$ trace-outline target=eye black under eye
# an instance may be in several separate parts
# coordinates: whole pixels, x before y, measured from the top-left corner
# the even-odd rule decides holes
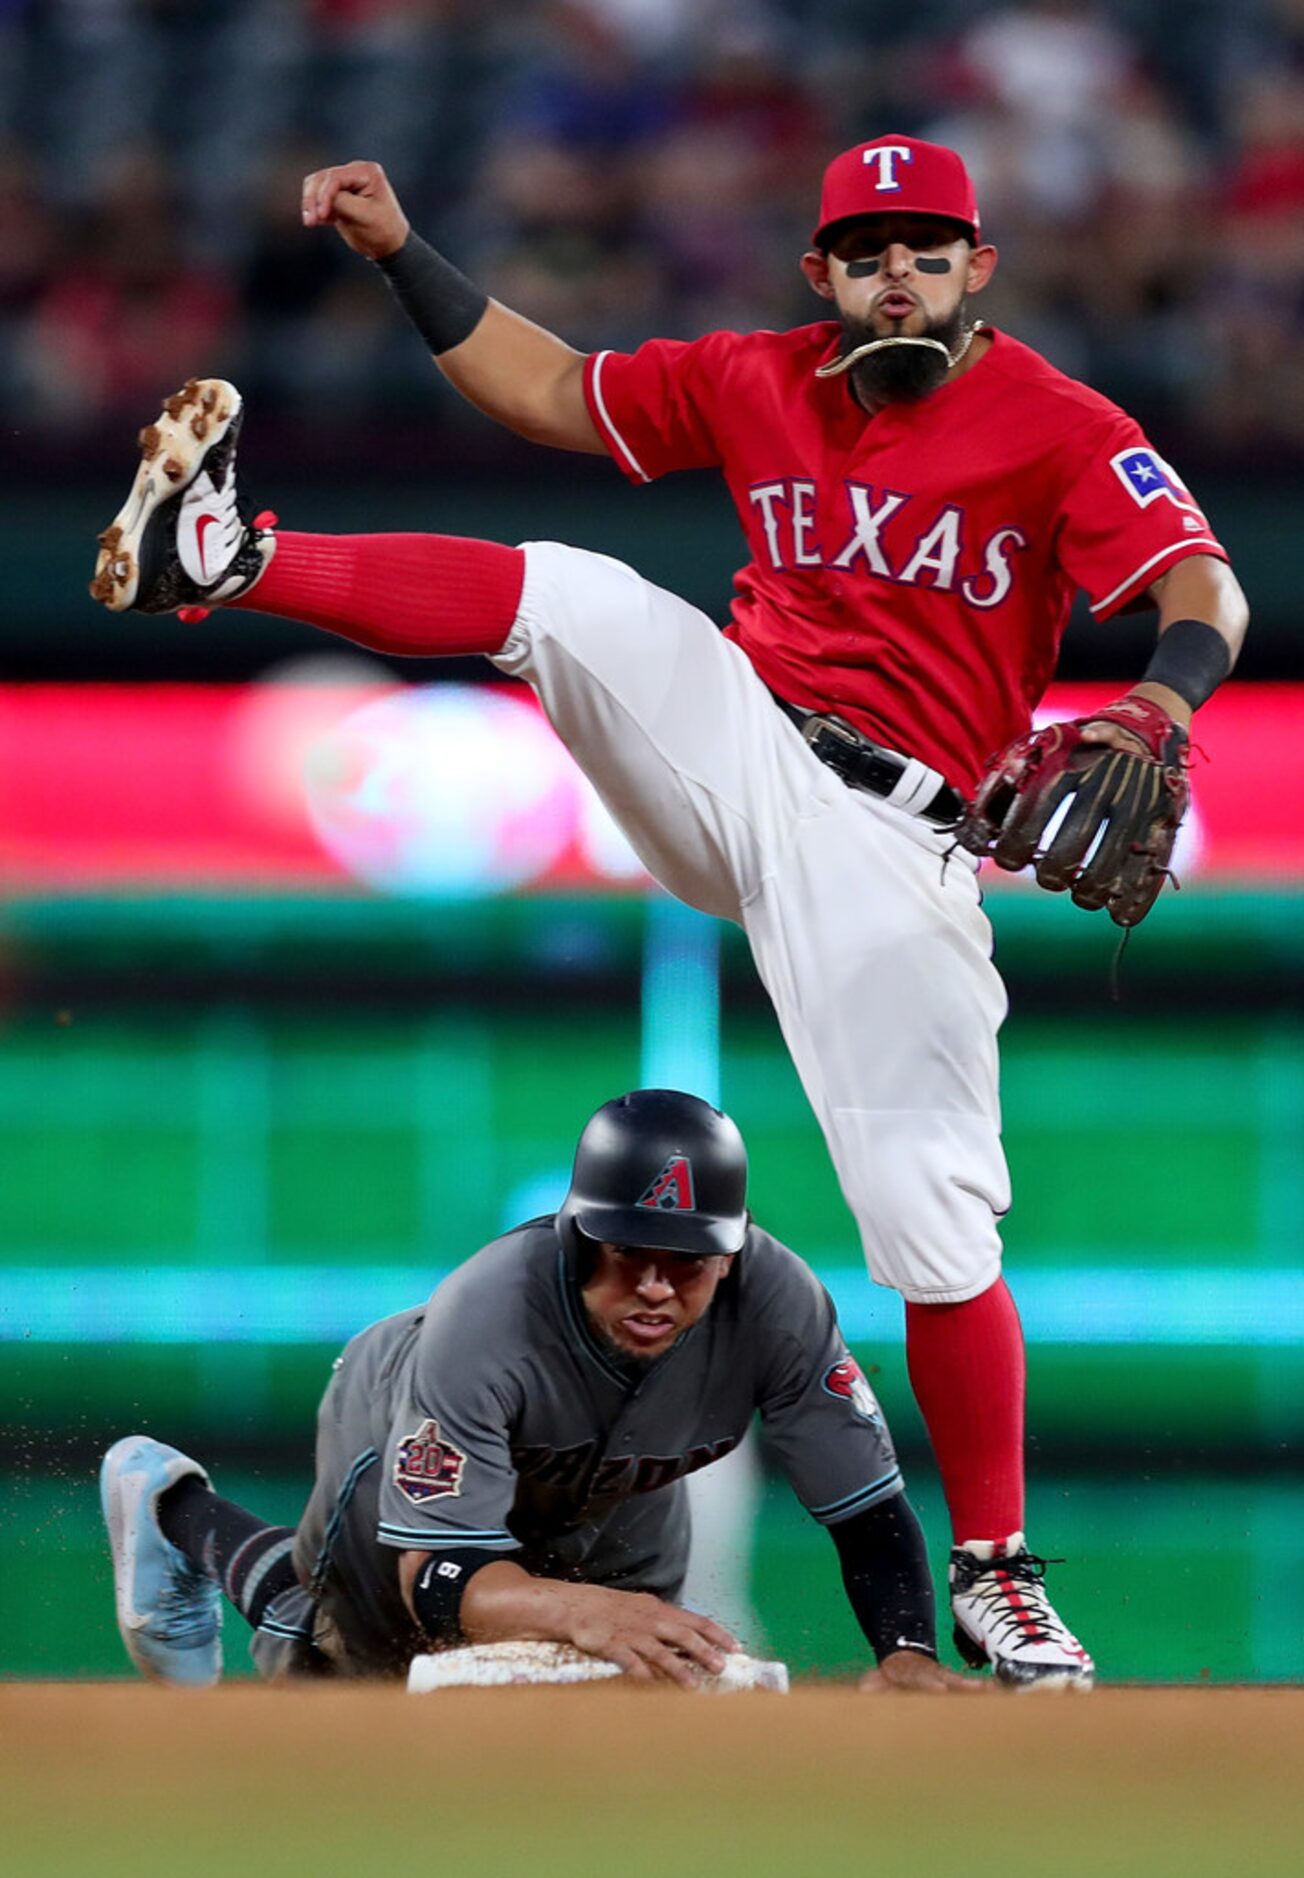
[[[936,275],[945,275],[951,271],[952,265],[950,257],[916,252],[914,258],[914,267],[918,272]],[[881,257],[857,257],[844,261],[848,276],[853,279],[874,277],[880,271]]]

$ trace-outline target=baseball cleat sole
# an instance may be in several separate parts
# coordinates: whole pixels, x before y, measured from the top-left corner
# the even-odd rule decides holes
[[[139,433],[141,461],[127,501],[107,529],[99,537],[99,551],[89,591],[92,598],[113,612],[132,608],[139,590],[141,542],[146,528],[158,508],[184,490],[196,477],[212,449],[222,443],[241,418],[242,400],[234,385],[220,379],[189,379],[181,390],[165,400],[159,418]]]
[[[953,1629],[953,1639],[957,1652],[969,1667],[976,1670],[992,1669],[994,1681],[1003,1688],[1018,1693],[1043,1692],[1049,1693],[1066,1692],[1089,1693],[1094,1685],[1094,1670],[1079,1670],[1072,1668],[1016,1666],[1006,1662],[996,1665],[983,1647],[958,1624]]]

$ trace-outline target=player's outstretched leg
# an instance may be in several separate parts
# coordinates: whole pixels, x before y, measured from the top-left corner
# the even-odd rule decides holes
[[[163,613],[183,607],[218,605],[249,591],[274,553],[274,536],[246,518],[236,496],[235,457],[243,410],[236,387],[221,379],[193,379],[166,401],[157,420],[140,433],[141,462],[126,504],[101,536],[91,596],[110,609]]]
[[[215,1577],[189,1559],[165,1537],[158,1522],[159,1497],[188,1477],[210,1485],[205,1469],[179,1451],[147,1436],[135,1435],[120,1440],[107,1452],[100,1471],[101,1498],[113,1560],[118,1625],[130,1658],[147,1677],[174,1685],[206,1688],[219,1680],[222,1664],[219,1586]]]
[[[379,652],[420,657],[499,653],[515,622],[523,590],[526,557],[520,549],[493,542],[431,534],[331,535],[276,532],[276,517],[265,511],[252,517],[236,493],[235,452],[244,409],[239,392],[225,380],[189,380],[140,436],[142,459],[127,503],[102,536],[90,595],[113,612],[179,613],[187,622],[204,618],[211,608],[228,605],[302,621]]]
[[[1090,1690],[1094,1679],[1093,1660],[1056,1614],[1044,1590],[1045,1560],[1028,1553],[1021,1531],[1003,1542],[970,1541],[951,1552],[949,1575],[956,1649],[973,1667],[991,1666],[997,1681],[1017,1689],[1053,1689]]]

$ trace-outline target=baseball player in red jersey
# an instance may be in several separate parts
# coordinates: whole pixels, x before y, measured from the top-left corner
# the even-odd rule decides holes
[[[304,183],[304,225],[333,225],[357,252],[377,262],[449,380],[482,411],[537,442],[610,456],[636,484],[680,468],[719,466],[732,492],[750,550],[726,630],[616,561],[551,542],[510,548],[440,536],[312,537],[245,520],[234,486],[240,395],[221,381],[193,381],[142,435],[143,458],[128,502],[104,537],[92,593],[109,607],[159,611],[233,604],[300,619],[387,653],[483,653],[530,685],[654,876],[693,906],[742,923],[859,1228],[871,1276],[904,1295],[909,1371],[939,1465],[954,1531],[950,1583],[956,1642],[965,1656],[1015,1686],[1090,1687],[1092,1659],[1055,1612],[1024,1536],[1024,1349],[1017,1311],[1002,1275],[998,1222],[1010,1202],[999,1124],[997,1033],[1007,1009],[971,857],[953,835],[993,753],[1024,734],[1053,669],[1075,589],[1085,589],[1097,618],[1153,604],[1160,636],[1147,672],[1123,701],[1071,733],[1073,746],[1149,758],[1181,744],[1192,712],[1231,669],[1247,622],[1244,599],[1197,501],[1124,412],[970,312],[996,265],[962,160],[942,147],[894,135],[844,151],[826,171],[818,225],[801,267],[834,318],[790,332],[722,333],[587,356],[494,302],[412,232],[381,170],[362,162],[318,172]]]

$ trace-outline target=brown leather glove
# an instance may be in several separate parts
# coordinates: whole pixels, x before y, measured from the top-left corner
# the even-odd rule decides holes
[[[1068,890],[1076,904],[1092,911],[1104,907],[1119,926],[1132,928],[1148,913],[1167,878],[1176,835],[1189,800],[1187,735],[1156,703],[1127,696],[1084,718],[1057,723],[1015,741],[992,761],[973,802],[957,827],[957,841],[968,851],[1015,872],[1032,863],[1038,884],[1052,891]],[[1114,723],[1139,740],[1145,750],[1134,752],[1082,740],[1084,727],[1101,723]],[[1053,818],[1057,821],[1048,844],[1042,845]]]

